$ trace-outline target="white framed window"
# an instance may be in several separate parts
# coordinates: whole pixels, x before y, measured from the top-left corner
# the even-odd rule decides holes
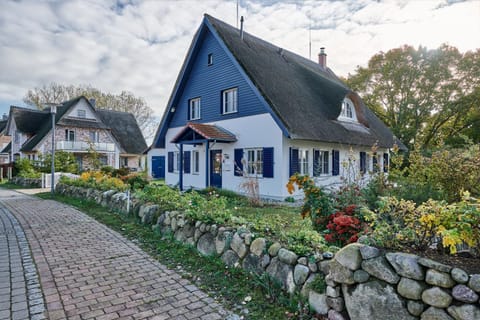
[[[200,98],[189,99],[189,120],[195,120],[200,119],[201,111],[201,102]]]
[[[80,118],[86,118],[86,110],[82,109],[77,109],[77,117]]]
[[[65,140],[68,141],[75,141],[75,131],[73,130],[66,129],[65,132]]]
[[[302,175],[308,175],[309,173],[309,151],[306,149],[299,149],[298,157],[299,169],[299,173]]]
[[[17,130],[15,130],[14,138],[14,142],[17,143],[21,142],[20,141],[20,132]]]
[[[233,89],[224,90],[222,93],[222,113],[225,114],[233,113],[237,112],[238,108],[237,107],[237,96],[238,88],[231,88]]]
[[[99,141],[99,132],[95,131],[90,131],[90,141],[94,143],[98,143]]]
[[[191,161],[192,167],[192,174],[199,174],[200,170],[200,158],[199,151],[195,150],[194,149],[191,153],[191,157],[192,157]]]
[[[108,157],[106,156],[99,156],[98,159],[101,165],[104,166],[108,165]]]
[[[208,66],[213,65],[213,54],[211,53],[209,53],[207,57],[207,62]]]
[[[339,119],[343,120],[352,121],[357,121],[354,104],[353,103],[349,98],[345,98],[342,103],[342,108],[341,113],[339,117]]]
[[[246,170],[248,175],[262,176],[263,174],[263,148],[258,148],[260,149],[245,149],[244,151],[246,154],[247,167]]]
[[[321,150],[314,150],[314,160],[313,158],[314,163],[313,168],[314,168],[313,172],[313,176],[317,176],[330,174],[329,173],[329,151]]]
[[[179,168],[181,167],[180,162],[180,155],[179,151],[175,151],[174,154],[173,168],[174,172],[179,172]]]

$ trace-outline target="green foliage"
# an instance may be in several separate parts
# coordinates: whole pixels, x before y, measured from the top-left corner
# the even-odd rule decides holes
[[[284,238],[289,249],[293,251],[300,256],[305,256],[313,254],[316,252],[324,252],[327,246],[324,239],[317,231],[313,230],[303,229],[298,229],[300,230],[286,232],[284,235]]]
[[[56,173],[57,172],[73,173],[75,174],[79,172],[78,164],[75,157],[73,153],[62,151],[55,151],[55,162],[54,164]],[[51,173],[51,165],[52,157],[50,153],[40,156],[40,165],[38,169],[42,172],[47,173]]]
[[[304,192],[304,201],[301,213],[302,218],[310,217],[314,230],[321,231],[325,229],[327,223],[328,215],[333,211],[333,205],[331,197],[323,191],[321,187],[315,185],[315,182],[308,176],[304,176],[297,174],[291,176],[287,185],[288,192],[291,194],[295,191],[295,185]]]
[[[365,210],[363,215],[371,224],[372,230],[371,234],[381,245],[391,248],[413,247],[423,251],[433,245],[438,237],[442,240],[442,245],[452,253],[456,253],[456,246],[465,242],[471,247],[477,247],[480,243],[480,231],[478,227],[480,220],[480,201],[471,197],[469,193],[464,193],[460,202],[448,205],[441,201],[429,200],[417,206],[414,202],[392,197],[386,197],[381,199],[378,210],[374,212]]]
[[[130,174],[123,176],[118,177],[125,183],[129,185],[130,185],[131,190],[137,190],[145,188],[145,186],[149,184],[149,180],[147,179],[147,175],[143,173],[130,173]]]
[[[310,289],[320,294],[325,293],[327,285],[326,286],[325,278],[319,275],[316,277],[315,277],[314,281],[310,282],[308,285]]]
[[[478,136],[479,120],[478,115],[480,96],[480,48],[473,52],[460,53],[455,47],[444,45],[431,51],[424,47],[415,48],[405,45],[405,46],[376,54],[369,60],[368,67],[358,67],[355,74],[349,76],[347,82],[349,86],[360,94],[367,105],[391,128],[395,135],[411,149],[418,142],[424,149],[439,145],[444,141],[453,140],[461,134],[466,134],[472,138]]]
[[[16,174],[20,177],[27,178],[40,178],[41,174],[41,173],[36,171],[35,169],[32,161],[26,158],[23,158],[16,161],[15,162],[15,167],[18,173]]]
[[[135,196],[142,201],[147,202],[158,204],[164,211],[183,210],[185,209],[188,203],[182,196],[178,189],[173,189],[165,185],[154,185],[150,184],[145,186],[142,190],[135,190]]]
[[[189,219],[202,221],[208,223],[224,224],[230,221],[232,216],[231,212],[227,207],[227,199],[219,195],[213,191],[209,193],[208,197],[203,196],[194,191],[184,194],[185,201],[189,202],[185,210],[185,214]]]
[[[124,191],[128,189],[128,185],[127,185],[121,180],[117,178],[108,176],[104,174],[99,171],[86,171],[81,174],[80,178],[76,179],[63,176],[61,177],[60,182],[65,184],[70,185],[87,188],[92,188],[106,191],[111,190]]]
[[[430,156],[422,154],[418,146],[408,155],[408,166],[402,166],[402,158],[399,154],[392,156],[392,168],[389,175],[389,180],[397,186],[391,189],[391,195],[418,203],[422,203],[430,199],[440,200],[444,199],[448,202],[452,202],[459,201],[462,190],[467,190],[471,192],[473,196],[480,196],[480,145],[468,144],[464,149],[454,149],[446,147],[433,152]]]

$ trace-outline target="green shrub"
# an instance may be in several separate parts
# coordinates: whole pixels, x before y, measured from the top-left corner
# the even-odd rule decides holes
[[[179,190],[171,188],[165,185],[154,185],[148,184],[143,189],[135,191],[135,196],[144,202],[148,202],[158,204],[162,210],[167,211],[180,210],[184,210],[188,203],[182,195]]]
[[[456,253],[456,246],[465,242],[471,247],[477,247],[480,243],[480,231],[478,227],[480,223],[480,201],[471,197],[467,191],[464,193],[460,202],[449,205],[444,201],[429,200],[417,206],[414,202],[393,197],[386,197],[381,199],[378,210],[364,212],[365,218],[371,222],[371,235],[381,245],[390,248],[400,249],[404,247],[413,247],[420,250],[425,250],[436,242],[440,237],[443,247],[451,253]]]
[[[79,169],[77,161],[73,153],[62,151],[55,151],[55,162],[54,164],[56,172],[78,173]],[[38,169],[42,172],[49,173],[51,172],[51,158],[52,160],[51,154],[46,154],[40,157],[40,165]]]
[[[308,217],[311,219],[313,228],[318,231],[322,231],[326,228],[328,216],[333,212],[333,202],[331,196],[325,192],[321,187],[315,185],[315,182],[308,176],[304,176],[296,174],[289,178],[286,188],[291,195],[295,189],[295,185],[304,192],[304,201],[301,213],[302,218]]]
[[[36,171],[35,169],[32,161],[26,158],[23,158],[16,161],[15,162],[15,167],[17,171],[17,175],[20,177],[27,178],[39,178],[41,177],[41,173]]]
[[[185,213],[187,217],[193,220],[199,220],[208,223],[224,224],[230,221],[232,217],[232,213],[228,208],[227,198],[220,196],[215,192],[213,191],[209,193],[208,198],[194,191],[184,194],[185,199],[188,204],[185,210]]]
[[[146,174],[140,173],[130,173],[129,175],[118,177],[127,184],[130,185],[131,190],[137,190],[142,189],[147,185],[149,184],[149,180],[147,178]]]

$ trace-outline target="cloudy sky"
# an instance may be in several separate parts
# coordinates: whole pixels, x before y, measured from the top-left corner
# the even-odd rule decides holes
[[[23,106],[22,100],[27,90],[53,81],[63,84],[89,84],[103,91],[115,93],[127,90],[145,99],[158,116],[162,114],[191,40],[205,12],[235,26],[237,22],[237,0],[61,0],[0,0],[0,113],[6,112],[11,104]],[[480,0],[347,0],[343,1],[323,0],[238,0],[238,12],[245,17],[245,30],[267,41],[309,58],[309,28],[312,42],[312,59],[316,59],[320,47],[325,46],[328,57],[328,64],[338,75],[345,76],[355,71],[356,66],[366,64],[371,56],[380,51],[385,51],[405,44],[426,46],[433,49],[444,43],[458,47],[462,52],[480,48]]]

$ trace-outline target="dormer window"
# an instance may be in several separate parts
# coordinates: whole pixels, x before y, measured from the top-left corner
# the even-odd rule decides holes
[[[342,109],[339,118],[339,120],[348,121],[357,121],[355,109],[353,102],[348,98],[345,98],[342,103]]]

